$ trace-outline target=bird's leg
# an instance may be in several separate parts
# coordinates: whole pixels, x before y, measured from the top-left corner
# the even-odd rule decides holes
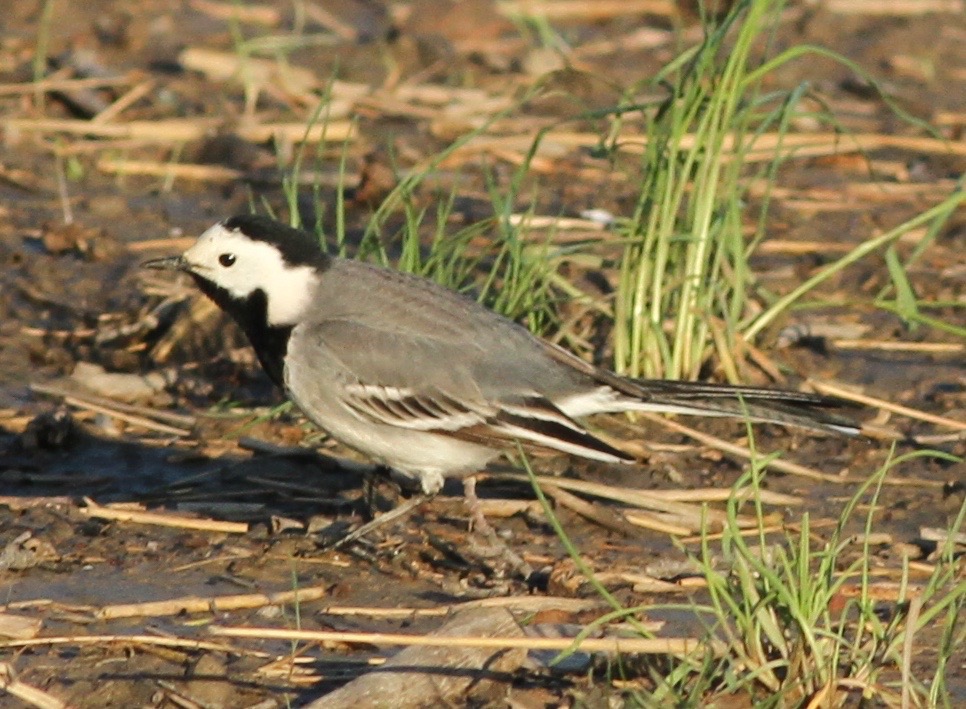
[[[388,482],[394,489],[397,496],[402,492],[402,485],[394,478],[392,469],[385,465],[380,464],[372,467],[367,471],[363,473],[362,498],[364,506],[364,514],[367,522],[371,521],[377,517],[377,483],[381,480]]]
[[[376,477],[381,474],[380,465],[371,473],[364,474],[362,481],[362,509],[364,517],[368,522],[375,518],[375,497]]]
[[[496,539],[496,533],[486,519],[482,509],[482,505],[476,493],[476,488],[477,478],[474,476],[467,476],[463,480],[464,499],[470,514],[470,531],[475,531],[491,540]]]
[[[487,547],[473,543],[472,538],[468,540],[481,556],[492,558],[499,556],[518,574],[525,579],[532,575],[533,569],[501,539],[485,518],[481,502],[476,494],[476,477],[470,476],[463,479],[464,501],[469,511],[471,532],[483,538]],[[387,469],[383,468],[365,477],[365,496],[369,503],[368,509],[373,518],[324,548],[331,549],[342,547],[363,537],[380,527],[408,515],[418,506],[434,498],[441,485],[433,485],[435,479],[420,478],[420,486],[423,491],[379,516],[374,516],[375,505],[372,500],[375,477]],[[407,476],[402,480],[412,482],[412,478]],[[426,491],[427,487],[432,488],[431,492]],[[397,472],[389,469],[390,473]]]
[[[485,518],[481,502],[476,494],[476,476],[468,476],[463,479],[464,500],[470,515],[470,531],[483,537],[490,548],[484,550],[484,555],[493,556],[502,556],[507,563],[525,579],[530,577],[533,572],[532,567],[507,545],[507,543],[498,536],[493,528]]]
[[[380,464],[372,467],[362,473],[363,479],[362,491],[366,523],[329,544],[324,545],[325,550],[339,548],[359,539],[382,526],[405,516],[418,506],[434,497],[435,493],[419,493],[381,514],[377,514],[376,485],[381,478],[395,487],[397,494],[402,494],[404,486],[413,487],[413,480],[408,477],[399,477],[396,471],[388,466]]]
[[[359,539],[380,527],[407,515],[420,505],[430,500],[432,496],[422,494],[415,496],[396,506],[390,510],[374,518],[324,548],[329,549],[336,549]]]

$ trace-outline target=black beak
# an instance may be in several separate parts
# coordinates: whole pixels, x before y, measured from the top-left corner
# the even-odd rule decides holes
[[[190,268],[186,260],[182,254],[178,256],[172,256],[153,259],[141,263],[140,266],[144,268],[159,270],[175,270],[189,272]]]

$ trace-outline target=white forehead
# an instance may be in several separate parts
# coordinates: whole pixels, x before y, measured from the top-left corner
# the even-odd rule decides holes
[[[193,272],[227,291],[235,298],[244,299],[257,290],[262,290],[267,298],[269,323],[273,325],[289,325],[297,323],[311,303],[311,298],[318,282],[318,273],[310,266],[293,266],[286,263],[280,251],[274,244],[252,238],[237,230],[230,230],[220,223],[206,230],[183,255]],[[234,262],[226,268],[220,261],[225,254],[234,256]]]

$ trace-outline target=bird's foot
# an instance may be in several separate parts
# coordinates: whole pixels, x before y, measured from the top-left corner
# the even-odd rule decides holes
[[[492,558],[501,557],[509,566],[513,570],[523,578],[528,580],[533,572],[532,567],[520,556],[510,548],[504,540],[500,538],[485,517],[481,503],[476,494],[476,477],[470,476],[463,479],[464,500],[470,514],[470,527],[471,537],[467,541],[469,545],[473,547],[475,552],[485,557]],[[476,535],[484,540],[486,544],[482,546],[474,542],[471,535]]]

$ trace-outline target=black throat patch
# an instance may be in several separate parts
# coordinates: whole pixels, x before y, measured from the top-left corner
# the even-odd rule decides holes
[[[233,318],[244,331],[252,346],[261,365],[272,381],[280,388],[284,388],[284,360],[293,326],[273,326],[268,323],[266,294],[260,289],[255,290],[245,299],[234,298],[228,291],[215,285],[197,274],[191,273],[200,290]]]

